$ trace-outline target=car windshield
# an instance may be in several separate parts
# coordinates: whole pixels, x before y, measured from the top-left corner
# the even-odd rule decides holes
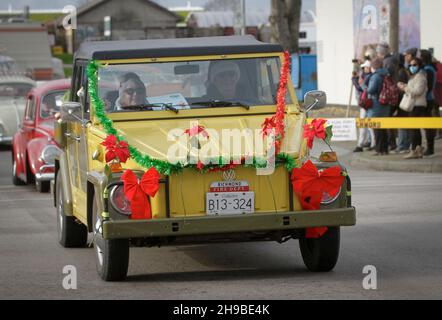
[[[49,93],[45,95],[41,101],[40,106],[40,117],[43,119],[54,119],[55,114],[60,111],[61,106],[63,102],[63,98],[65,94],[66,90],[62,90],[58,91],[54,91]]]
[[[207,60],[183,62],[169,62],[155,63],[110,65],[100,68],[99,75],[99,93],[104,102],[107,112],[114,112],[144,110],[170,110],[176,112],[183,109],[214,108],[233,106],[248,108],[252,106],[275,105],[280,73],[280,61],[278,57],[266,57],[262,58],[221,60]]]
[[[1,83],[0,86],[0,97],[22,97],[24,98],[33,87],[32,85],[24,83]]]

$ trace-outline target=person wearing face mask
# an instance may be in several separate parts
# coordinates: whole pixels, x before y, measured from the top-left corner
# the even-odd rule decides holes
[[[427,117],[427,93],[428,87],[427,76],[423,66],[422,61],[418,58],[413,58],[410,63],[409,70],[411,74],[411,77],[407,84],[400,82],[398,84],[399,89],[410,96],[414,99],[414,107],[410,113],[411,117]],[[422,138],[420,129],[409,129],[411,144],[411,153],[407,155],[403,159],[415,159],[423,157]]]

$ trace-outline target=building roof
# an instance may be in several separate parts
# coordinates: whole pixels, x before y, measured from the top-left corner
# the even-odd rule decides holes
[[[115,1],[113,0],[96,0],[88,2],[79,8],[77,12],[77,17],[79,17],[87,12],[88,12],[96,8],[109,1]],[[174,17],[177,21],[181,19],[178,15],[173,12],[172,12],[158,4],[152,1],[146,0],[138,0],[141,2],[152,7],[154,7],[164,12],[164,13]],[[122,0],[117,0],[120,1]]]
[[[269,44],[258,41],[252,36],[249,35],[245,36],[232,36],[212,37],[190,38],[164,39],[140,40],[118,41],[97,41],[83,42],[79,48],[75,55],[75,59],[86,59],[84,60],[97,59],[101,60],[116,59],[145,58],[154,57],[193,56],[227,54],[258,53],[283,52],[283,48],[278,44]]]
[[[188,22],[192,24],[196,27],[202,28],[219,27],[232,27],[236,25],[235,17],[235,13],[231,11],[206,11],[202,12],[193,12],[189,14],[188,18]],[[256,26],[265,25],[269,24],[269,14],[265,12],[261,11],[253,11],[249,12],[246,12],[246,26]]]
[[[37,83],[33,80],[27,77],[21,76],[17,76],[13,75],[7,76],[0,75],[0,84],[11,83],[24,83],[29,84],[35,86],[36,84]]]
[[[45,28],[39,24],[23,23],[0,23],[0,54],[8,56],[15,60],[18,70],[24,72],[28,70],[39,69],[52,69],[52,55],[51,53],[49,39],[46,28]]]

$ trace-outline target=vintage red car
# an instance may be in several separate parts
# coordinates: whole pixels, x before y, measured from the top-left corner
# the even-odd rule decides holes
[[[62,102],[64,96],[71,85],[71,81],[67,79],[49,81],[31,90],[27,95],[26,106],[20,130],[15,135],[13,139],[12,161],[13,165],[12,176],[13,184],[16,185],[35,183],[36,189],[40,192],[48,192],[50,188],[50,182],[54,177],[54,169],[55,157],[59,150],[57,145],[53,138],[54,134],[54,126],[56,113],[59,112]]]

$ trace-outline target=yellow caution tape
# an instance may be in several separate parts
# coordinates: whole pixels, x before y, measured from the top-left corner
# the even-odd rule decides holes
[[[440,117],[423,118],[423,117],[414,118],[410,117],[401,118],[395,117],[389,118],[383,118],[361,119],[356,119],[357,127],[362,128],[385,129],[442,129],[442,118]]]
[[[385,118],[378,118],[364,119],[354,118],[356,122],[356,126],[359,128],[386,129],[442,129],[442,117],[430,117],[426,118],[422,117],[406,117],[402,118],[394,117],[389,117]],[[308,119],[309,124],[314,119]]]

